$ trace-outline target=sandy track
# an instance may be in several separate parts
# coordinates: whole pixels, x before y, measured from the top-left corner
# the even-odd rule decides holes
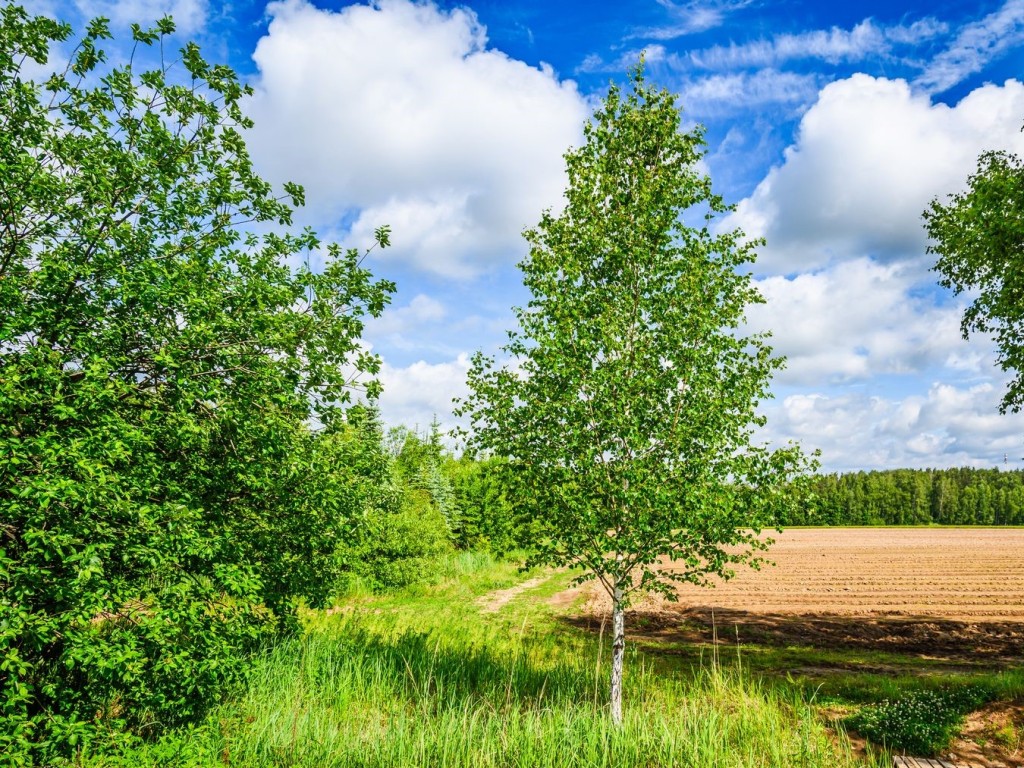
[[[506,589],[493,591],[477,599],[476,603],[484,613],[491,613],[496,612],[523,593],[544,583],[550,576],[542,575],[525,581]]]

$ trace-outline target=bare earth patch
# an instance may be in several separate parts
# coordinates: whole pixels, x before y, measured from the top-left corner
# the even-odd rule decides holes
[[[709,589],[688,585],[678,587],[679,603],[646,597],[627,617],[627,637],[643,644],[739,642],[781,647],[800,646],[888,651],[937,661],[949,672],[1020,665],[1024,659],[1024,529],[835,528],[831,529],[793,529],[777,535],[767,557],[775,563],[758,571],[741,567],[734,578]],[[1024,703],[995,702],[972,714],[949,752],[955,761],[990,768],[1024,766]],[[553,597],[551,603],[573,611],[566,620],[597,632],[610,607],[603,592],[591,583],[572,595]],[[816,670],[824,674],[843,674],[842,668]],[[858,663],[856,672],[870,671]]]
[[[990,768],[1024,765],[1024,705],[1004,702],[994,702],[969,716],[960,737],[953,742],[950,751],[962,761]]]
[[[687,584],[679,589],[681,604],[774,614],[835,614],[857,616],[932,617],[964,622],[1024,622],[1024,529],[869,529],[799,529],[777,534],[768,555],[777,564],[758,571],[739,569],[735,578],[710,591]]]
[[[493,591],[477,599],[476,604],[480,607],[482,612],[489,613],[496,612],[524,592],[541,585],[551,576],[542,575],[527,580],[507,589]]]
[[[741,567],[734,578],[707,589],[686,584],[678,587],[679,603],[652,597],[637,605],[628,622],[628,634],[653,640],[710,641],[714,626],[719,636],[734,642],[736,630],[744,642],[872,649],[971,661],[1019,660],[1024,654],[1024,529],[949,529],[837,528],[833,529],[793,529],[777,535],[767,555],[776,564],[757,571]],[[592,586],[578,623],[598,622],[606,609],[604,594]]]

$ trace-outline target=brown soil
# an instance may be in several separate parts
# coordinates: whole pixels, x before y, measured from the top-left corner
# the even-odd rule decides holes
[[[554,608],[559,612],[566,612],[576,608],[580,605],[585,603],[589,605],[591,595],[587,585],[581,586],[574,586],[559,592],[554,595],[547,600],[547,604]]]
[[[718,582],[714,589],[685,585],[678,587],[679,603],[648,597],[633,608],[627,621],[627,635],[643,644],[737,642],[785,647],[848,648],[889,651],[934,660],[947,672],[1021,664],[1024,653],[1024,529],[835,529],[796,529],[777,534],[767,556],[775,563],[758,571],[740,567],[732,580]],[[1024,766],[1024,703],[996,702],[971,715],[947,756],[956,762],[996,768],[1000,766]],[[609,609],[605,594],[589,584],[586,595],[552,599],[568,607],[584,604],[566,620],[597,630]],[[843,669],[831,666],[820,670],[789,670],[809,674],[843,674]],[[858,662],[856,672],[872,671]]]
[[[679,589],[680,602],[686,605],[701,605],[772,614],[833,614],[863,616],[933,617],[966,622],[1024,622],[1024,529],[869,529],[800,529],[777,534],[768,555],[777,565],[760,570],[740,569],[734,578],[710,591],[687,584]]]
[[[968,716],[965,726],[960,737],[953,742],[949,751],[961,761],[992,768],[1024,765],[1024,705],[1004,702],[995,702]]]
[[[637,605],[629,621],[632,635],[657,640],[710,640],[713,631],[733,643],[737,630],[742,641],[784,646],[846,647],[882,650],[974,662],[1020,659],[1024,654],[1024,529],[796,529],[777,534],[767,556],[775,563],[756,571],[741,566],[735,577],[712,588],[680,585],[678,604],[652,597]],[[604,594],[592,589],[578,622],[591,623],[607,610]]]

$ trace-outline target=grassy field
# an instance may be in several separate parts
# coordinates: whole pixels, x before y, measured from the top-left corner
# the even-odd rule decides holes
[[[303,635],[277,645],[255,660],[247,685],[193,730],[101,757],[83,753],[75,763],[84,766],[530,766],[643,766],[840,768],[891,765],[891,751],[944,754],[950,742],[1011,766],[1024,751],[1024,666],[1000,662],[802,641],[787,633],[757,634],[728,624],[658,627],[658,614],[640,610],[629,618],[624,728],[611,729],[605,710],[609,649],[597,615],[587,615],[586,593],[565,592],[571,578],[566,572],[519,573],[514,564],[495,562],[487,556],[464,554],[442,564],[436,583],[386,595],[352,592],[328,612],[305,612]],[[956,742],[965,715],[972,712],[974,732]]]
[[[390,595],[352,594],[330,612],[307,613],[305,635],[271,649],[255,662],[248,685],[195,729],[109,757],[79,756],[80,765],[273,766],[540,766],[673,766],[842,768],[862,764],[841,735],[826,729],[813,694],[800,684],[784,685],[748,671],[740,648],[739,662],[709,646],[685,657],[664,649],[632,648],[628,654],[624,728],[611,729],[605,710],[608,639],[565,621],[548,599],[566,587],[568,574],[519,574],[514,566],[467,554],[450,562],[440,583]],[[531,578],[531,588],[494,602],[495,593]]]

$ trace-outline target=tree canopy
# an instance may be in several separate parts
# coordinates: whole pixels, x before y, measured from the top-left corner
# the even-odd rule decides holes
[[[615,622],[612,691],[612,718],[619,720],[624,611],[635,592],[654,589],[674,597],[673,582],[707,583],[710,576],[728,576],[733,564],[758,561],[756,553],[766,546],[758,533],[784,495],[785,482],[803,464],[797,448],[770,450],[753,442],[753,430],[764,422],[756,410],[782,360],[772,354],[764,336],[743,332],[745,307],[762,300],[743,267],[753,260],[755,246],[738,231],[713,231],[713,219],[729,210],[699,167],[704,140],[700,128],[684,133],[673,94],[647,86],[638,68],[627,94],[613,86],[585,130],[585,145],[566,154],[568,186],[564,211],[544,213],[537,227],[525,233],[530,253],[519,265],[532,299],[516,312],[519,328],[511,332],[504,365],[477,353],[469,373],[470,394],[458,407],[472,421],[471,447],[508,459],[505,466],[535,521],[533,562],[575,566],[599,581],[612,600]],[[674,561],[675,568],[662,568],[662,558]]]
[[[301,187],[286,184],[282,195],[254,172],[241,132],[251,125],[241,108],[248,91],[229,68],[208,63],[192,43],[168,60],[162,47],[174,24],[164,18],[152,31],[134,27],[135,52],[123,65],[106,69],[101,44],[110,35],[103,19],[92,22],[61,70],[46,78],[32,77],[72,34],[67,25],[6,5],[0,11],[0,642],[0,751],[31,743],[42,757],[80,743],[90,732],[150,731],[191,718],[238,669],[240,653],[287,620],[294,600],[322,603],[331,588],[338,542],[347,535],[360,504],[340,479],[331,443],[311,433],[311,425],[337,430],[355,378],[362,375],[371,394],[378,361],[359,344],[364,317],[381,313],[394,286],[371,278],[358,252],[320,241],[312,231],[292,231],[292,205],[303,203]],[[324,257],[321,271],[307,267],[313,253]]]
[[[1012,153],[992,151],[981,154],[975,173],[968,179],[966,191],[951,196],[947,201],[933,200],[924,214],[927,231],[932,240],[929,252],[938,256],[934,269],[941,274],[940,283],[958,294],[968,290],[977,294],[964,313],[961,328],[965,340],[973,333],[992,334],[998,347],[998,363],[1003,370],[1013,374],[1000,408],[1001,412],[1019,411],[1024,403],[1024,163]]]
[[[809,483],[809,491],[804,502],[789,510],[779,521],[784,525],[1024,525],[1024,472],[1017,470],[983,469],[962,467],[946,469],[901,469],[815,476]]]

